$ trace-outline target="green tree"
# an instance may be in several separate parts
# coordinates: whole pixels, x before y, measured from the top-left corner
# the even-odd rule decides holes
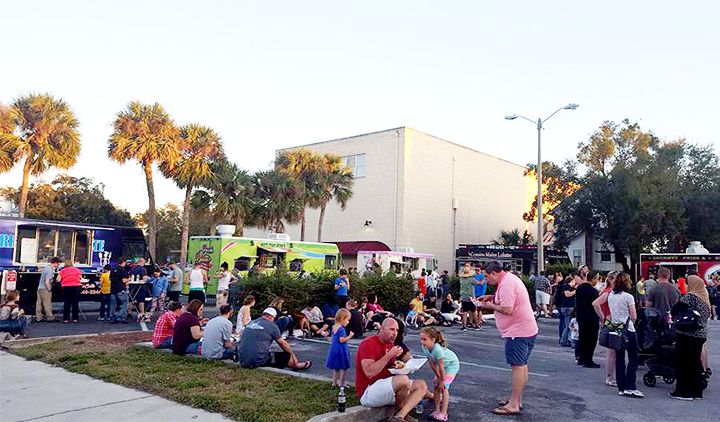
[[[145,174],[149,203],[148,216],[148,241],[150,254],[155,258],[157,229],[156,218],[156,209],[153,178],[153,164],[162,162],[173,163],[180,158],[180,140],[179,131],[168,114],[160,104],[156,103],[148,105],[135,101],[128,104],[127,109],[118,113],[113,125],[114,129],[109,139],[108,153],[110,158],[120,163],[133,159],[141,165]]]
[[[226,160],[219,160],[211,164],[213,177],[204,181],[200,189],[196,190],[193,196],[191,204],[194,211],[200,214],[209,215],[209,222],[206,226],[210,235],[215,235],[216,225],[222,222],[231,222],[236,225],[236,234],[242,237],[246,221],[251,218],[254,207],[254,196],[255,186],[253,177],[233,163]]]
[[[158,231],[157,236],[157,257],[152,257],[159,263],[164,263],[171,260],[177,262],[181,252],[178,248],[181,242],[182,224],[182,213],[178,206],[173,204],[168,204],[156,210],[156,218]],[[146,230],[148,229],[149,219],[150,216],[149,211],[135,216],[138,226]]]
[[[254,226],[266,228],[278,233],[285,232],[285,223],[296,224],[300,222],[305,202],[304,183],[292,175],[274,170],[256,172],[254,176],[255,184],[255,201],[252,222]]]
[[[322,242],[322,228],[327,205],[330,201],[335,200],[340,206],[343,211],[346,207],[348,202],[352,197],[353,193],[352,189],[354,181],[351,169],[344,164],[341,157],[333,154],[326,154],[322,156],[322,165],[318,178],[318,191],[317,200],[320,210],[318,225],[317,241]]]
[[[321,156],[305,148],[301,148],[294,150],[280,153],[275,162],[275,166],[278,171],[291,175],[301,181],[304,185],[303,209],[300,218],[300,240],[304,242],[305,238],[306,224],[305,211],[308,207],[315,208],[320,207],[323,194],[320,183],[324,161]]]
[[[222,145],[218,134],[210,128],[196,124],[191,124],[180,128],[181,146],[179,159],[173,162],[165,161],[160,163],[160,171],[167,177],[172,179],[181,189],[185,189],[185,196],[183,204],[182,223],[182,232],[180,250],[180,259],[181,267],[185,269],[190,228],[190,212],[193,189],[204,183],[211,183],[216,176],[213,171],[213,163],[225,159]]]
[[[24,159],[22,183],[18,200],[19,213],[21,217],[25,216],[27,205],[30,174],[37,176],[42,174],[50,167],[56,167],[60,169],[68,169],[74,165],[80,152],[80,136],[78,130],[79,123],[68,105],[61,99],[57,99],[47,94],[32,94],[13,101],[12,107],[0,109],[0,171],[6,171],[16,163]],[[7,157],[12,157],[10,163]]]
[[[534,242],[533,236],[527,231],[524,231],[521,235],[520,230],[516,228],[508,231],[502,230],[496,239],[492,240],[492,245],[509,246],[524,246],[533,244]]]

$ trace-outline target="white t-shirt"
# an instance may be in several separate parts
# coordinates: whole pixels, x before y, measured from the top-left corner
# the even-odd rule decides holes
[[[232,278],[232,277],[229,271],[225,271],[224,273],[223,271],[223,277],[219,279],[217,289],[220,290],[228,290],[229,288],[229,284]]]
[[[192,290],[204,290],[204,280],[202,270],[198,269],[194,269],[190,272],[189,279],[189,288]]]
[[[612,292],[610,292],[608,296],[608,303],[611,315],[611,322],[614,324],[625,323],[630,315],[630,307],[635,307],[635,302],[633,296],[627,292],[623,292],[619,294]],[[628,326],[628,332],[635,332],[633,321],[630,319]]]

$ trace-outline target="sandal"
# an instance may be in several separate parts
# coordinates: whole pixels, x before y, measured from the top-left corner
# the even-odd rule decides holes
[[[308,370],[313,367],[311,366],[313,365],[312,361],[306,361],[302,363],[302,367],[301,368],[299,367],[295,370],[302,371]]]
[[[503,407],[504,407],[508,405],[510,401],[506,399],[507,400],[502,400],[498,402],[498,406]],[[523,406],[521,404],[520,406],[520,410],[523,410]]]
[[[502,406],[492,410],[492,413],[496,415],[507,416],[516,416],[521,414],[521,412],[519,411],[512,411],[503,406]]]

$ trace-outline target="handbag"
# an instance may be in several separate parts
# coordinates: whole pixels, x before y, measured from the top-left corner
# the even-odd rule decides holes
[[[700,313],[686,305],[672,316],[672,329],[677,332],[682,333],[691,333],[700,329],[704,327],[703,326]]]
[[[628,341],[627,329],[630,318],[628,317],[625,323],[614,324],[608,320],[605,321],[599,333],[599,344],[602,346],[616,351],[625,349],[627,347]]]

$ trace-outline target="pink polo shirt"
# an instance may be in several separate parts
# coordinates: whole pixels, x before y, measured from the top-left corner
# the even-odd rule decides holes
[[[509,307],[513,309],[512,314],[508,315],[497,312],[494,313],[497,327],[503,338],[531,337],[537,335],[538,329],[526,287],[520,279],[510,272],[506,272],[498,285],[494,298],[494,303],[504,307]]]

